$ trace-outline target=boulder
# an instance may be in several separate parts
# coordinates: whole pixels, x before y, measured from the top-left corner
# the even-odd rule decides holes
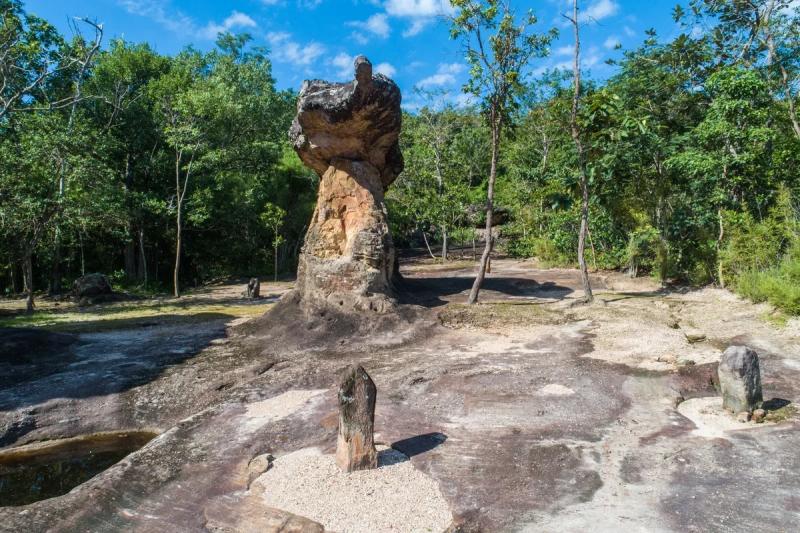
[[[107,276],[99,273],[91,273],[83,276],[75,280],[73,284],[72,291],[73,296],[78,299],[92,298],[97,296],[113,294],[112,286]]]
[[[752,413],[754,409],[758,408],[763,401],[759,360],[757,353],[753,350],[745,346],[730,346],[723,354],[718,369],[719,382],[723,400],[723,407],[735,413],[747,412]]]
[[[373,75],[371,63],[361,55],[355,62],[355,79],[347,83],[333,83],[317,80],[305,81],[298,97],[297,113],[289,133],[293,146],[303,163],[320,175],[320,183],[316,207],[306,235],[298,266],[297,289],[303,302],[321,301],[344,309],[383,311],[392,306],[386,303],[394,296],[395,252],[389,229],[384,193],[403,169],[403,161],[398,142],[401,124],[400,91],[394,82],[380,74]]]
[[[360,365],[354,365],[347,368],[343,374],[338,393],[339,413],[339,422],[336,455],[336,463],[345,472],[377,468],[377,453],[374,443],[374,416],[377,390],[375,384],[367,373]]]

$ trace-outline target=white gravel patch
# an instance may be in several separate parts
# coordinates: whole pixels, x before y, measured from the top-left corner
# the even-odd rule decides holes
[[[693,435],[708,438],[728,438],[728,431],[755,429],[772,425],[768,423],[741,422],[736,420],[735,416],[722,408],[722,397],[705,397],[686,400],[678,405],[677,410],[684,416],[692,421],[698,427],[692,433]]]
[[[415,468],[405,455],[389,448],[378,446],[380,468],[346,474],[336,466],[333,455],[323,455],[318,448],[307,448],[277,458],[270,469],[255,481],[250,490],[263,490],[263,497],[266,505],[306,517],[320,523],[328,530],[340,533],[427,532],[442,532],[451,524],[452,516],[448,505],[435,481]]]

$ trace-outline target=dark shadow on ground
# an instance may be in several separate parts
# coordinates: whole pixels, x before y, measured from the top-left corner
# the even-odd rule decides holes
[[[440,307],[448,302],[441,297],[458,294],[470,289],[474,281],[472,277],[454,277],[428,277],[420,278],[408,277],[403,279],[400,299],[401,303],[422,305],[426,307]],[[491,291],[514,297],[522,297],[556,299],[563,299],[573,292],[571,288],[551,282],[540,283],[530,279],[514,277],[489,277],[484,280],[481,291]]]
[[[410,458],[414,456],[422,454],[432,450],[445,442],[448,438],[445,434],[438,432],[433,432],[404,439],[397,441],[391,444],[391,448],[400,452]]]
[[[130,327],[99,332],[81,336],[63,335],[42,329],[11,328],[0,330],[0,335],[4,335],[0,357],[0,412],[38,405],[54,398],[82,398],[121,393],[155,380],[168,369],[196,356],[214,340],[226,336],[225,325],[233,316],[217,313],[208,313],[197,316],[165,315],[138,320],[141,327]],[[9,334],[13,342],[5,342]],[[100,321],[104,327],[107,321]]]

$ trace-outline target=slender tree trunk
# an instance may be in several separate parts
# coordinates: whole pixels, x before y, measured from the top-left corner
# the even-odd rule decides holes
[[[81,270],[81,276],[85,276],[85,262],[84,245],[82,236],[82,232],[79,231],[79,244],[80,248]]]
[[[478,301],[479,292],[485,277],[493,245],[492,228],[494,187],[496,179],[501,124],[497,109],[493,108],[491,112],[491,160],[490,173],[487,191],[486,216],[486,241],[478,272],[468,298],[468,304],[474,304]]]
[[[176,164],[175,170],[176,176],[176,207],[177,211],[176,216],[176,249],[173,276],[173,281],[174,295],[176,298],[180,297],[180,292],[179,277],[182,242],[182,204],[181,181],[181,173],[180,169],[182,158],[182,152],[178,151],[176,155]]]
[[[10,279],[11,285],[11,290],[13,295],[19,294],[20,290],[19,284],[17,264],[12,260],[9,264]]]
[[[52,295],[60,295],[62,291],[62,274],[61,269],[62,251],[60,223],[59,222],[55,229],[53,261],[51,273],[51,281],[48,293]]]
[[[145,252],[144,239],[144,229],[140,228],[138,233],[139,249],[139,267],[140,265],[139,275],[140,279],[142,279],[145,287],[147,286],[148,280],[147,264]]]
[[[32,250],[26,250],[25,253],[23,267],[23,272],[25,281],[26,293],[26,314],[33,314],[35,308],[34,301],[34,286],[33,275],[32,254]]]
[[[717,252],[718,274],[718,280],[721,288],[725,288],[725,283],[721,253],[722,249],[722,245],[725,235],[722,210],[721,207],[718,211],[718,219],[719,231],[717,243]]]
[[[278,282],[278,247],[274,245],[274,266],[273,264],[274,270],[274,282]]]
[[[571,20],[574,28],[574,61],[573,65],[574,89],[570,122],[571,134],[577,151],[580,174],[581,205],[580,228],[578,246],[578,259],[584,292],[584,300],[588,303],[594,299],[585,258],[586,239],[589,226],[589,198],[587,168],[584,150],[581,139],[577,119],[581,88],[580,47],[580,38],[578,12],[578,0],[573,0],[573,16]]]
[[[436,258],[435,254],[433,253],[430,246],[425,233],[424,230],[420,229],[420,231],[422,235],[427,249],[431,257],[431,258],[435,260]]]
[[[443,238],[442,257],[442,261],[445,262],[448,260],[448,234],[446,226],[443,225]]]

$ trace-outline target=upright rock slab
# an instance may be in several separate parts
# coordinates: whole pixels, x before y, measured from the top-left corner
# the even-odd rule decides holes
[[[377,468],[377,453],[374,443],[374,418],[377,388],[371,378],[359,364],[350,367],[344,372],[338,393],[339,413],[339,423],[336,456],[336,463],[345,472]]]
[[[718,373],[721,391],[723,398],[723,407],[737,413],[746,412],[750,413],[763,402],[759,360],[757,353],[753,350],[745,346],[731,346],[723,353],[718,369]]]
[[[371,63],[361,55],[355,62],[355,80],[348,83],[331,83],[319,80],[305,81],[298,97],[297,112],[289,134],[295,150],[303,162],[320,176],[318,199],[300,257],[297,278],[297,290],[303,302],[321,301],[344,309],[383,311],[392,306],[395,251],[390,234],[383,194],[404,168],[398,141],[401,126],[400,91],[395,83],[381,74],[373,75]]]

